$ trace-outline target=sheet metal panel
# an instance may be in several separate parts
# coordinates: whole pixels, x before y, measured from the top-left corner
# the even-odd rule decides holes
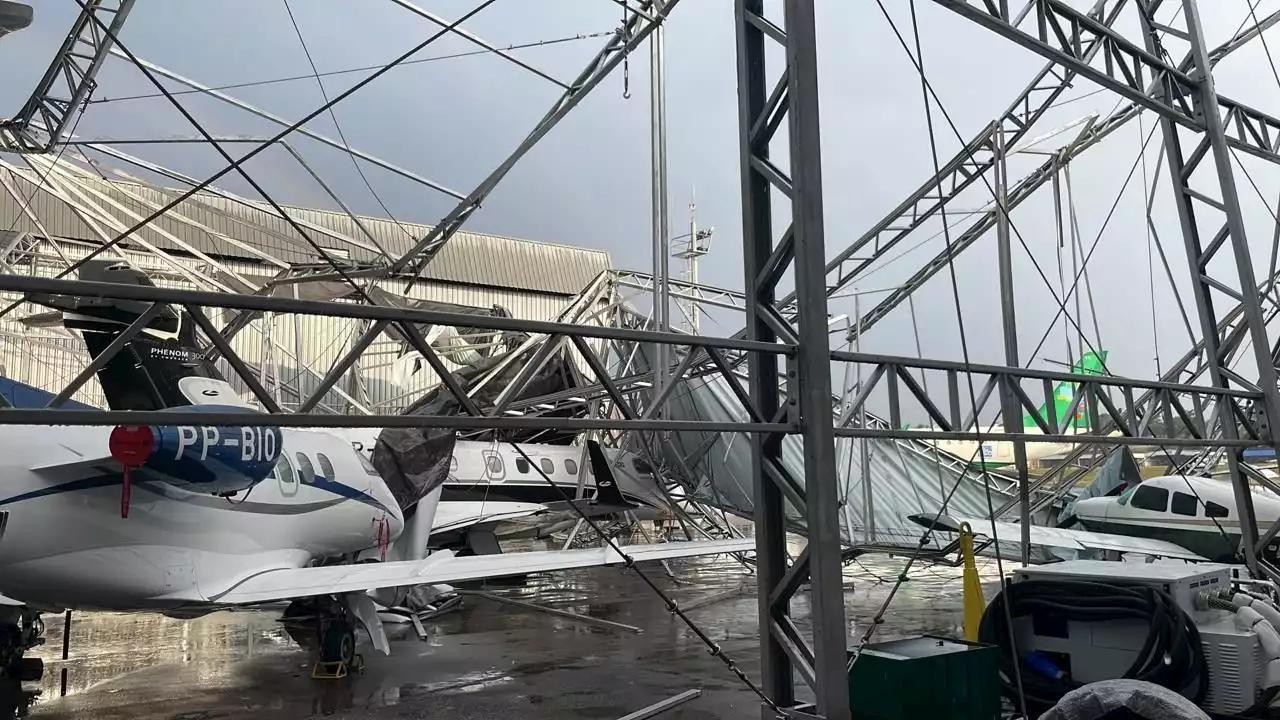
[[[424,272],[423,278],[461,284],[568,295],[576,295],[611,264],[604,251],[462,231],[450,240]],[[251,207],[207,193],[200,193],[171,211],[289,264],[321,262],[322,258],[284,219],[278,216],[262,201]],[[331,248],[355,261],[367,262],[379,259],[378,247],[395,256],[410,249],[415,240],[431,231],[430,225],[360,217],[372,240],[344,213],[286,206],[286,211],[297,221],[323,227],[352,242],[309,229],[312,239],[323,248]],[[99,226],[111,237],[137,222],[93,193],[100,193],[141,218],[178,195],[176,191],[85,176],[78,181],[86,189],[81,198],[108,211],[122,224],[114,229],[107,223]],[[30,206],[52,236],[96,241],[94,230],[72,206],[38,187],[29,173],[0,169],[24,197],[34,194]],[[262,260],[243,247],[167,215],[154,221],[154,226],[203,253],[222,259],[245,258],[260,264]],[[17,199],[0,190],[0,222],[6,228],[39,233],[37,226],[21,213]],[[181,244],[152,229],[140,230],[140,237],[165,250],[184,251]]]

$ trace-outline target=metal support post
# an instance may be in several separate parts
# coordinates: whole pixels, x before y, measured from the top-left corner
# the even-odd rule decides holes
[[[826,299],[817,77],[816,32],[813,3],[789,0],[784,5],[785,30],[764,16],[764,0],[737,0],[735,6],[738,52],[738,75],[747,338],[758,341],[795,343],[797,355],[785,370],[786,388],[780,387],[777,357],[749,352],[751,404],[765,417],[777,416],[779,409],[798,419],[803,439],[805,473],[803,491],[782,464],[782,436],[759,435],[752,438],[762,671],[771,716],[795,706],[794,673],[801,675],[813,688],[818,714],[830,720],[847,720],[851,715],[847,681],[838,490],[832,420],[829,337]],[[789,499],[807,518],[810,542],[793,565],[787,565],[785,515]],[[806,578],[811,579],[812,645],[803,638],[790,616],[790,600]],[[793,335],[777,310],[777,282],[792,264],[795,272],[797,332]],[[791,224],[775,247],[771,210],[771,184],[791,200]],[[769,144],[785,117],[788,121],[790,177],[771,162]],[[770,92],[766,71],[766,37],[785,45],[786,66]]]
[[[871,484],[871,448],[868,439],[862,438],[859,442],[859,450],[863,503],[862,511],[865,537],[865,542],[870,543],[876,542],[876,532],[874,512],[874,500]],[[861,311],[860,295],[855,288],[853,300],[854,306],[854,323],[850,330],[854,352],[861,352],[861,333],[860,329]],[[868,428],[868,414],[864,403],[860,409],[859,418],[859,427]],[[856,368],[856,387],[860,393],[863,380],[861,363]]]
[[[67,662],[69,658],[70,638],[72,627],[72,611],[68,609],[64,611],[64,621],[61,658],[63,665],[60,672],[60,697],[65,697],[67,692],[68,684],[68,671]]]
[[[1273,446],[1280,444],[1280,392],[1255,278],[1232,167],[1232,161],[1213,79],[1211,63],[1195,0],[1183,0],[1187,42],[1191,44],[1189,77],[1194,81],[1191,96],[1195,118],[1205,129],[1195,149],[1187,155],[1183,150],[1177,121],[1169,114],[1160,115],[1167,159],[1189,266],[1193,276],[1193,291],[1204,341],[1207,373],[1214,388],[1230,388],[1234,383],[1261,392],[1267,421],[1265,441]],[[1229,244],[1237,271],[1239,290],[1229,292],[1239,298],[1259,372],[1258,386],[1246,383],[1226,367],[1212,291],[1229,288],[1230,284],[1211,276],[1210,262],[1219,250]],[[1251,491],[1235,451],[1227,453],[1228,472],[1239,511],[1242,546],[1245,562],[1253,573],[1259,570],[1257,551],[1258,532]],[[1206,156],[1212,155],[1221,195],[1220,201],[1210,199],[1191,187],[1191,178]],[[1220,397],[1217,412],[1223,441],[1238,441],[1239,430],[1235,411]],[[1207,246],[1200,238],[1198,213],[1210,214],[1217,210],[1224,216],[1223,223]],[[1158,57],[1162,51],[1155,34],[1156,24],[1148,14],[1141,14],[1147,51]],[[1164,103],[1176,102],[1171,84],[1164,86]]]
[[[653,322],[655,331],[665,332],[669,330],[668,258],[669,254],[667,166],[666,143],[664,37],[664,28],[659,24],[650,35],[650,63],[651,167],[653,266]],[[663,391],[669,366],[667,347],[657,343],[654,347],[652,396],[655,400],[664,396]],[[654,413],[655,418],[663,415],[660,406]]]
[[[997,242],[1002,323],[1006,366],[1019,367],[1019,360],[1010,232],[1007,202],[1007,185],[1008,177],[1006,137],[1002,126],[996,126],[993,134],[995,149],[995,195],[997,219]],[[1021,559],[1024,566],[1030,563],[1030,493],[1025,440],[1014,440],[1014,459],[1018,474],[1018,492],[1020,508]],[[1011,384],[1017,381],[1010,378],[1002,386],[1002,413],[1005,432],[1013,434],[1022,431],[1020,407],[1017,391]]]

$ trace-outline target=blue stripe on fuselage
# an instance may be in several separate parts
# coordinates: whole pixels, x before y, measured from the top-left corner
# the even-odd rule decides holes
[[[38,489],[0,500],[0,506],[6,505],[32,499],[70,492],[105,487],[122,483],[122,475],[107,475],[79,479]]]
[[[344,498],[357,501],[388,513],[392,513],[389,509],[374,497],[357,489],[329,479],[319,475],[315,475],[312,484],[316,488],[338,495]]]
[[[124,482],[122,474],[117,473],[83,478],[26,492],[0,500],[0,506],[12,504],[27,500],[83,490],[120,485]],[[353,500],[391,514],[390,510],[375,498],[354,488],[320,476],[315,476],[312,486],[348,500]]]

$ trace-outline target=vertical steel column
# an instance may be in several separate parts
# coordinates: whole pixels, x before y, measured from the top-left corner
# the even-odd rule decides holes
[[[1280,391],[1260,302],[1226,138],[1212,74],[1212,66],[1195,0],[1182,0],[1190,52],[1188,75],[1198,82],[1192,97],[1196,118],[1206,129],[1197,146],[1189,155],[1183,151],[1177,125],[1166,114],[1161,120],[1169,169],[1189,266],[1193,276],[1193,289],[1204,341],[1208,376],[1213,386],[1227,388],[1234,383],[1248,385],[1226,367],[1211,290],[1229,288],[1229,284],[1210,276],[1210,262],[1223,246],[1230,246],[1238,276],[1238,295],[1258,366],[1259,378],[1258,388],[1263,394],[1269,437],[1263,438],[1275,447],[1280,439]],[[1256,516],[1247,479],[1242,473],[1237,452],[1227,452],[1228,471],[1241,516],[1240,524],[1245,562],[1253,573],[1258,571]],[[1219,182],[1221,201],[1212,200],[1191,187],[1191,178],[1207,155],[1212,155]],[[1238,421],[1227,400],[1220,399],[1217,410],[1223,440],[1239,440]],[[1207,246],[1201,240],[1197,215],[1197,210],[1221,212],[1225,219]],[[1140,3],[1146,49],[1154,54],[1162,54],[1149,4]],[[1172,87],[1166,84],[1164,102],[1174,102]]]
[[[873,492],[870,482],[871,475],[870,448],[869,440],[864,437],[859,440],[859,454],[862,485],[864,537],[868,544],[876,542],[876,529]],[[854,311],[854,323],[851,330],[854,348],[854,352],[861,352],[861,319],[860,294],[855,286],[853,295]],[[865,429],[868,425],[868,415],[865,401],[859,408],[859,426]],[[863,367],[861,363],[856,363],[856,384],[857,392],[861,392],[863,385]]]
[[[766,110],[765,41],[763,33],[749,22],[750,15],[763,15],[763,0],[735,0],[741,157],[743,229],[743,260],[745,279],[745,337],[758,340],[776,338],[760,309],[776,302],[775,287],[759,287],[756,280],[770,259],[773,244],[769,181],[751,169],[752,158],[769,155],[767,143],[758,149],[750,136],[754,123]],[[785,504],[781,489],[770,480],[764,466],[766,455],[777,455],[780,448],[779,436],[751,435],[755,519],[762,685],[764,692],[782,707],[792,705],[795,699],[791,662],[779,639],[770,631],[773,615],[768,597],[784,576],[787,562]],[[781,405],[776,379],[779,373],[778,357],[772,354],[748,353],[750,397],[763,418],[776,416]]]
[[[1003,337],[1005,349],[1005,364],[1009,367],[1020,367],[1016,325],[1016,302],[1014,290],[1007,188],[1008,178],[1006,135],[1002,124],[992,128],[995,147],[995,177],[998,259]],[[1018,475],[1018,493],[1020,508],[1020,530],[1021,560],[1024,566],[1030,563],[1030,515],[1029,482],[1025,441],[1014,440],[1014,460]],[[1007,375],[1002,386],[1002,414],[1005,433],[1022,433],[1020,404],[1014,386],[1018,380]]]
[[[825,272],[817,78],[816,31],[813,3],[803,0],[786,0],[784,7],[785,30],[764,16],[764,0],[736,0],[744,258],[748,338],[772,343],[781,340],[797,348],[786,370],[786,388],[779,387],[777,358],[749,352],[751,400],[762,417],[773,417],[782,409],[798,418],[804,444],[804,483],[802,489],[782,464],[782,435],[752,437],[760,613],[761,657],[765,693],[781,707],[795,706],[793,670],[813,686],[817,714],[831,720],[846,720],[851,717],[846,670],[847,650],[841,575],[840,501],[834,445]],[[788,500],[807,515],[809,543],[794,565],[787,566],[785,517]],[[808,577],[814,643],[804,641],[790,616],[790,600]],[[797,295],[796,333],[782,320],[777,305],[777,284],[792,264]],[[770,206],[773,184],[791,201],[791,223],[775,247]],[[770,161],[769,145],[785,114],[788,122],[790,177]],[[770,92],[766,72],[766,36],[785,45],[786,66]]]
[[[68,689],[68,671],[67,662],[69,658],[70,638],[72,627],[72,611],[68,609],[64,611],[64,624],[62,642],[62,651],[61,655],[62,665],[60,672],[60,697],[65,697]]]
[[[649,37],[650,52],[651,172],[653,265],[653,323],[656,330],[669,331],[668,257],[670,252],[669,232],[666,142],[664,28],[658,23]],[[655,401],[662,396],[669,365],[669,348],[662,344],[654,344],[652,397]],[[662,416],[661,408],[658,408],[654,417]]]

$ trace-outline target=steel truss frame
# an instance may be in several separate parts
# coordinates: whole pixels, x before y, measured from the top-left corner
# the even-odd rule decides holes
[[[1031,508],[1033,512],[1068,491],[1090,468],[1078,468],[1076,462],[1088,449],[1089,445],[1079,445],[1065,456],[1062,461],[1043,474],[1031,484],[1032,492],[1040,491],[1042,500]],[[1205,359],[1205,342],[1201,340],[1166,371],[1161,381],[1168,382],[1179,380],[1193,382],[1203,377],[1208,369]],[[1244,309],[1239,304],[1224,315],[1218,326],[1217,334],[1221,336],[1220,352],[1225,355],[1237,351],[1246,336],[1246,326],[1238,321]],[[1096,434],[1107,434],[1116,428],[1107,416],[1103,416],[1096,428]],[[1264,320],[1268,323],[1280,315],[1280,307],[1269,303]],[[1150,390],[1135,399],[1135,405],[1145,405],[1151,402]],[[1013,509],[1013,504],[1007,504],[995,510],[995,516],[999,517]],[[1259,286],[1259,292],[1263,292],[1277,280],[1273,277]],[[1203,467],[1213,458],[1204,458],[1197,466]],[[1217,426],[1211,426],[1215,433]]]
[[[883,258],[916,230],[942,211],[949,202],[996,166],[995,142],[1002,131],[1007,146],[1014,146],[1027,135],[1035,124],[1070,86],[1076,72],[1070,69],[1062,73],[1052,61],[1044,66],[1030,83],[992,125],[988,126],[972,139],[932,177],[893,210],[830,260],[826,265],[828,298],[848,287],[865,271]],[[1128,0],[1115,0],[1109,13],[1106,6],[1114,0],[1097,0],[1088,15],[1109,27]],[[1101,48],[1101,43],[1090,42],[1082,50],[1082,55],[1092,58]],[[794,295],[789,295],[782,305],[787,316],[793,313]],[[865,257],[857,256],[869,247],[871,255]],[[864,331],[871,323],[863,322]]]
[[[459,204],[408,252],[398,257],[387,257],[384,264],[337,273],[312,272],[294,279],[333,280],[348,278],[381,278],[405,276],[411,287],[427,264],[480,206],[483,200],[520,159],[544,137],[668,17],[679,0],[642,0],[634,7],[628,5],[624,24],[573,81],[561,82],[501,51],[497,55],[564,89],[564,93],[515,150],[469,194],[465,195],[341,143],[288,122],[226,94],[212,89],[102,43],[95,67],[108,52],[125,57],[149,71],[201,91],[253,114],[286,127],[279,139],[292,132],[305,135],[459,200]],[[448,23],[406,1],[397,0],[398,5],[444,28],[439,35],[454,33],[482,47],[493,50],[492,44],[459,27],[457,23]],[[193,183],[194,187],[156,212],[171,210],[182,200],[238,166],[243,159],[204,183]],[[93,32],[111,38],[115,29],[92,15],[81,18]],[[102,150],[100,142],[94,148]]]
[[[407,252],[383,271],[391,275],[408,275],[410,287],[453,234],[457,232],[521,158],[530,150],[631,52],[665,22],[680,0],[641,0],[637,8],[626,6],[629,13],[623,27],[587,65],[578,77],[566,85],[565,91],[510,156],[487,176],[438,223]]]
[[[188,310],[207,337],[264,406],[272,410],[271,400],[247,364],[236,354],[224,336],[203,314],[203,308],[222,308],[358,319],[373,322],[363,339],[375,328],[383,332],[393,327],[405,337],[408,344],[423,357],[467,414],[454,416],[342,415],[314,412],[316,402],[304,403],[309,411],[248,416],[238,413],[182,413],[170,411],[76,411],[53,409],[0,408],[0,424],[44,424],[87,425],[188,423],[190,419],[226,424],[332,427],[399,427],[437,424],[442,427],[489,429],[579,429],[708,430],[712,431],[786,433],[799,429],[794,418],[765,414],[749,404],[743,408],[752,421],[715,423],[655,420],[620,391],[602,355],[588,340],[659,343],[685,348],[684,355],[706,353],[715,356],[729,350],[790,357],[796,353],[792,346],[639,330],[482,316],[342,302],[325,302],[249,295],[7,275],[0,275],[0,291],[33,296],[55,295],[135,300],[179,306]],[[471,326],[487,330],[524,332],[543,336],[547,346],[570,342],[613,404],[614,419],[513,416],[510,408],[481,409],[445,366],[438,353],[426,341],[419,327],[434,326]],[[358,352],[347,352],[325,375],[329,387],[358,361],[368,344],[357,342]],[[124,341],[104,352],[94,364],[99,367],[123,346]],[[726,378],[741,390],[738,379],[730,373]],[[78,377],[67,397],[84,382]],[[320,388],[314,395],[321,396],[330,388]],[[519,393],[517,386],[506,394]]]
[[[1011,146],[1026,134],[1020,125],[1009,122],[1010,114],[1008,110],[995,125],[988,126],[950,161],[942,170],[869,232],[840,254],[828,267],[828,273],[839,273],[834,281],[829,277],[829,295],[849,286],[867,269],[888,256],[890,250],[936,215],[967,186],[970,173],[985,172],[993,166],[995,130],[1003,128]],[[1009,185],[1005,208],[1012,210],[1054,178],[1062,168],[1139,115],[1144,106],[1135,101],[1087,128],[1080,136],[1019,181]],[[882,320],[936,274],[946,268],[951,260],[969,248],[998,223],[999,209],[993,204],[953,239],[950,248],[940,251],[909,278],[862,316],[861,331],[865,332]],[[1041,95],[1059,96],[1042,80],[1045,75],[1056,79],[1057,62],[1050,62],[1033,83],[1020,95],[1010,108],[1024,107]],[[1215,65],[1257,35],[1255,27],[1210,51],[1210,65]],[[838,261],[866,248],[869,243],[873,244],[870,256],[851,270],[842,270]],[[1088,16],[1093,17],[1110,1],[1117,2],[1107,19],[1114,22],[1124,0],[1102,0]],[[1280,22],[1280,10],[1260,20],[1256,27],[1266,28]],[[1075,72],[1069,67],[1062,69],[1061,89],[1065,89]],[[1099,44],[1086,42],[1085,47],[1097,51]],[[1159,92],[1156,86],[1148,85],[1147,94]],[[1052,101],[1046,101],[1037,107],[1047,110]],[[1081,57],[1094,58],[1087,49]],[[976,150],[981,161],[971,160]],[[884,235],[893,232],[892,236],[884,241]]]
[[[935,0],[939,4],[1159,114],[1189,268],[1193,268],[1193,288],[1203,337],[1207,380],[1221,392],[1236,387],[1255,393],[1264,421],[1257,439],[1274,447],[1280,445],[1280,390],[1234,180],[1231,152],[1232,148],[1279,163],[1280,120],[1218,95],[1214,89],[1211,51],[1206,45],[1195,0],[1182,0],[1184,30],[1174,30],[1153,19],[1163,0],[1135,0],[1146,44],[1141,48],[1110,28],[1056,0],[1033,2],[1029,16],[1037,33],[1025,32],[1005,7],[960,0]],[[1229,370],[1222,319],[1215,313],[1214,290],[1239,302],[1238,323],[1251,346],[1260,377],[1255,385]],[[1257,559],[1258,536],[1249,486],[1236,453],[1227,453],[1229,473],[1242,514],[1242,546],[1249,569],[1280,577],[1280,571]],[[1177,67],[1171,64],[1155,33],[1160,29],[1186,41],[1190,47],[1186,60]],[[1190,181],[1205,159],[1211,159],[1217,174],[1220,198],[1213,198]],[[1236,278],[1225,278],[1209,265],[1224,247],[1229,247]],[[1208,243],[1201,240],[1199,219],[1215,212],[1222,219]],[[1087,39],[1102,43],[1106,51],[1100,68],[1080,50]],[[1238,425],[1224,420],[1219,425],[1222,446],[1232,446],[1240,441]],[[1219,393],[1216,408],[1219,419],[1236,417],[1238,409]],[[1184,153],[1180,128],[1200,134],[1193,150]]]
[[[811,1],[785,0],[781,25],[765,16],[763,0],[736,0],[740,148],[747,339],[755,342],[795,344],[794,364],[785,368],[785,385],[779,383],[778,355],[748,351],[751,402],[766,416],[782,415],[796,420],[804,440],[804,487],[800,487],[781,463],[781,434],[752,436],[762,676],[764,690],[776,708],[799,712],[792,675],[799,675],[814,688],[817,715],[834,719],[851,718],[846,671],[846,629],[844,617],[838,487],[832,421],[827,299],[823,291],[824,251],[815,17]],[[809,542],[793,563],[787,560],[785,510],[789,503],[806,517]],[[808,643],[790,615],[790,602],[804,582],[811,580],[810,601],[813,642]],[[777,291],[780,281],[793,268],[797,296],[795,330],[779,313]],[[775,236],[772,212],[775,188],[791,204],[791,219],[780,238]],[[770,160],[771,144],[786,120],[789,173]],[[771,80],[766,65],[766,44],[777,43],[785,50],[785,66]]]
[[[865,381],[848,408],[852,415],[862,411],[874,391],[883,386],[888,398],[887,426],[861,428],[848,423],[835,429],[838,436],[878,438],[971,440],[991,439],[979,417],[993,399],[1011,393],[1017,404],[1016,410],[1027,414],[1041,432],[1007,432],[1000,435],[1001,440],[1128,445],[1207,448],[1220,447],[1252,447],[1272,442],[1267,425],[1252,409],[1264,395],[1257,391],[1153,381],[934,360],[912,360],[853,352],[833,351],[833,360],[863,365]],[[937,430],[903,430],[901,421],[903,407],[912,400],[929,415]],[[1071,382],[1076,388],[1064,417],[1055,416],[1054,385]],[[1215,432],[1216,410],[1234,420],[1221,425],[1242,427],[1246,437],[1216,437]],[[925,390],[924,374],[943,375],[933,387],[945,387],[946,402],[941,404]],[[960,388],[970,385],[981,388],[976,394],[976,408],[961,398]],[[1092,429],[1073,433],[1067,431],[1078,415],[1087,418]]]
[[[833,353],[834,360],[871,364],[873,380],[860,387],[853,416],[882,378],[889,396],[889,427],[840,427],[833,434],[867,437],[911,437],[910,431],[897,430],[901,387],[922,406],[941,430],[914,437],[980,439],[961,418],[960,376],[986,375],[984,399],[970,409],[974,419],[991,393],[1004,396],[1006,417],[1020,405],[1030,412],[1043,434],[1011,437],[1018,441],[1082,439],[1065,433],[1068,419],[1053,417],[1052,393],[1046,393],[1048,418],[1037,412],[1021,384],[1033,380],[1042,388],[1060,379],[1077,384],[1071,410],[1084,406],[1092,419],[1107,418],[1121,436],[1088,438],[1107,444],[1149,444],[1204,446],[1280,445],[1280,393],[1233,180],[1230,153],[1233,148],[1279,162],[1280,120],[1215,94],[1212,63],[1223,55],[1206,47],[1193,0],[1184,0],[1187,29],[1181,32],[1149,21],[1160,4],[1136,0],[1149,46],[1145,50],[1110,29],[1123,1],[1107,14],[1105,1],[1094,6],[1096,17],[1078,12],[1058,0],[1036,0],[1027,6],[1036,34],[1021,30],[1004,2],[935,0],[942,5],[1046,57],[1050,62],[1114,91],[1162,117],[1190,266],[1195,276],[1209,387],[1156,383],[950,362],[906,361],[857,353]],[[829,380],[828,368],[805,362],[809,343],[827,343],[814,325],[826,319],[826,297],[856,274],[840,269],[858,250],[841,253],[824,270],[837,273],[834,284],[821,284],[821,186],[818,145],[816,50],[811,8],[796,0],[784,3],[785,28],[764,17],[761,0],[737,0],[737,10],[747,318],[746,339],[797,343],[797,369],[786,373],[787,384],[797,384],[788,400],[805,434],[806,513],[810,522],[809,544],[797,565],[789,568],[780,547],[779,515],[792,488],[776,472],[767,435],[754,437],[762,660],[766,692],[782,707],[793,707],[792,669],[814,685],[818,716],[848,718],[847,679],[831,640],[842,637],[841,610],[830,603],[840,581],[814,563],[831,556],[834,547],[817,497],[829,489],[827,458],[832,436],[808,423],[819,411],[816,394]],[[787,628],[786,604],[807,559],[812,567],[816,649],[801,647]],[[973,159],[1009,134],[997,123],[944,172],[961,179],[950,188],[951,196],[999,158]],[[1276,572],[1259,565],[1248,483],[1231,453],[1231,480],[1249,532],[1242,544],[1250,569]],[[749,352],[753,401],[777,403],[776,364]],[[1262,376],[1252,384],[1225,368],[1226,354],[1248,340]],[[1222,197],[1214,199],[1190,188],[1188,175],[1210,156],[1218,173]],[[790,119],[789,152],[793,178],[769,161],[769,141],[785,119]],[[769,201],[772,187],[792,202],[792,223],[775,247]],[[1156,30],[1186,38],[1192,47],[1184,64],[1175,67],[1161,57]],[[934,403],[911,373],[926,370],[946,372],[947,404]],[[771,87],[766,80],[764,46],[768,38],[784,46],[787,68]],[[793,261],[797,275],[794,309],[784,306],[774,294],[778,278]],[[1210,274],[1209,259],[1229,246],[1238,276],[1233,283]],[[918,203],[941,194],[942,180],[934,180],[894,213],[922,216]],[[1221,212],[1223,224],[1208,243],[1201,242],[1194,213]],[[1211,288],[1238,300],[1238,310],[1219,318],[1209,296]],[[1184,156],[1178,143],[1179,128],[1202,136],[1194,150]],[[892,226],[886,223],[865,236],[864,246]],[[998,201],[994,215],[1008,215],[1009,204]],[[1117,403],[1106,390],[1118,390],[1124,399]],[[1212,438],[1211,414],[1221,435]],[[1140,401],[1134,390],[1147,390]]]
[[[824,260],[815,29],[812,2],[785,0],[781,24],[764,16],[764,0],[736,0],[745,285],[744,295],[673,282],[672,288],[704,303],[716,298],[747,313],[745,337],[728,339],[561,322],[540,322],[356,304],[0,275],[0,292],[122,298],[188,308],[204,335],[270,413],[73,411],[55,407],[85,382],[101,358],[65,386],[47,409],[0,408],[0,424],[88,424],[189,423],[329,427],[437,426],[464,429],[573,429],[744,432],[753,437],[763,676],[770,707],[795,717],[849,718],[834,437],[978,439],[978,418],[991,395],[1012,397],[1034,417],[1043,434],[1008,436],[1016,440],[1203,447],[1277,445],[1280,403],[1259,296],[1267,287],[1253,278],[1228,156],[1231,147],[1280,163],[1280,121],[1214,93],[1211,64],[1249,39],[1248,33],[1211,52],[1203,45],[1193,0],[1185,0],[1189,29],[1175,32],[1149,20],[1160,1],[1136,0],[1148,38],[1144,49],[1110,29],[1127,0],[1099,0],[1087,15],[1057,0],[1035,0],[1028,10],[1038,32],[1028,33],[993,1],[934,0],[1052,61],[1001,118],[896,211],[893,218],[909,218],[908,233],[994,166],[993,138],[1012,144],[1025,135],[1075,74],[1129,97],[1133,104],[1071,146],[1080,153],[1145,108],[1162,116],[1189,259],[1197,269],[1197,305],[1209,358],[1196,374],[1208,375],[1211,386],[1133,380],[829,350],[827,298],[867,267],[856,253],[873,243],[879,256],[906,236],[897,220],[888,218],[828,264]],[[283,413],[201,308],[346,317],[364,322],[350,350],[331,367],[300,413]],[[378,333],[391,333],[421,355],[466,412],[457,416],[338,415],[321,413],[319,399],[356,366]],[[354,274],[418,273],[517,161],[670,12],[673,2],[645,2],[516,151],[467,197],[443,189],[463,202],[410,253],[388,266]],[[741,402],[748,422],[678,421],[652,418],[645,396],[655,371],[613,373],[599,347],[657,343],[684,350],[673,354],[676,380],[718,372]],[[519,354],[531,359],[494,408],[476,408],[474,389],[461,387],[420,329],[438,324],[533,333]],[[559,398],[514,399],[542,360],[568,346],[583,360],[596,385]],[[1077,383],[1072,408],[1086,411],[1099,432],[1067,435],[1063,418],[1037,413],[1031,398],[1056,381]],[[870,378],[847,405],[841,427],[833,427],[830,364],[832,360],[870,366]],[[809,546],[791,563],[784,546],[786,505],[805,513],[810,530]],[[1248,341],[1265,373],[1256,385],[1224,370],[1225,359]],[[802,434],[806,451],[803,486],[780,463],[780,440],[787,434]],[[806,580],[811,580],[813,642],[804,638],[790,614],[790,601]],[[1221,199],[1189,189],[1188,176],[1212,156],[1222,185]],[[1186,35],[1193,47],[1186,61],[1174,67],[1163,59],[1154,32]],[[1229,246],[1238,269],[1240,290],[1208,272],[1208,259]],[[550,404],[581,402],[604,406],[602,416],[580,418],[540,417]],[[924,408],[941,430],[935,432],[904,431],[898,421],[911,401]],[[852,423],[879,389],[888,395],[888,422]],[[915,377],[929,372],[946,375],[947,402],[934,402]],[[792,204],[789,228],[777,235],[771,208],[775,189]],[[786,120],[788,171],[771,161],[769,149]],[[1223,227],[1203,244],[1195,217],[1221,212]],[[786,51],[782,73],[766,74],[766,46],[774,41]],[[1004,213],[1049,176],[1035,174],[1005,200]],[[814,686],[816,708],[796,703],[796,675]],[[976,408],[960,403],[958,389],[965,381],[984,388]],[[1209,296],[1212,289],[1236,299],[1237,308],[1219,317]],[[797,295],[779,299],[776,292],[787,271],[794,271]],[[1179,132],[1202,134],[1193,151],[1182,151]],[[73,188],[60,176],[50,191],[71,198]],[[742,358],[751,368],[746,389],[735,369]],[[638,274],[617,283],[643,287],[647,280]],[[1238,462],[1231,473],[1238,492],[1244,485]],[[1181,372],[1199,355],[1196,350],[1178,365]],[[41,118],[41,125],[56,130],[60,123]],[[642,318],[627,316],[624,324],[643,325]]]
[[[0,151],[20,153],[47,153],[58,145],[96,87],[95,78],[120,29],[124,24],[134,4],[134,0],[80,0],[81,11],[50,65],[27,101],[14,117],[0,122]],[[110,27],[110,33],[103,33],[98,23]]]

